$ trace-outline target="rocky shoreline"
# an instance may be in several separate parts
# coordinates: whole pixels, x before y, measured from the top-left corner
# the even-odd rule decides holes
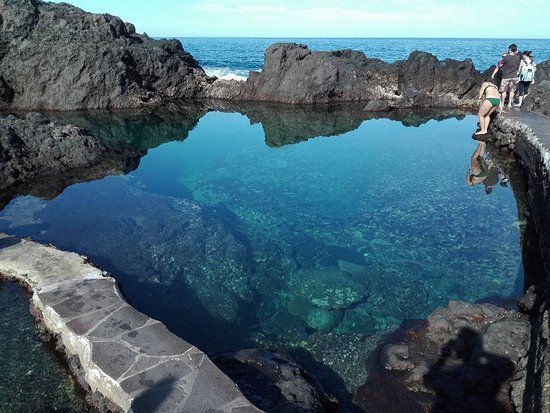
[[[59,110],[136,108],[169,102],[194,99],[219,99],[235,101],[259,101],[292,104],[312,104],[342,102],[365,102],[368,111],[386,111],[398,108],[474,108],[477,103],[477,88],[492,70],[477,71],[470,59],[459,61],[451,59],[439,60],[430,53],[418,51],[411,53],[408,59],[391,63],[367,57],[361,52],[349,50],[313,52],[303,45],[288,43],[277,43],[267,48],[262,72],[251,72],[246,81],[222,80],[208,76],[178,40],[156,40],[135,32],[134,26],[110,15],[88,13],[68,4],[56,4],[33,0],[0,0],[0,9],[4,30],[4,39],[0,45],[0,109],[21,110]],[[547,88],[544,83],[550,79],[549,61],[538,64],[537,77],[541,91]],[[545,107],[533,96],[531,106]]]
[[[118,109],[151,107],[175,101],[198,101],[200,106],[191,108],[184,126],[176,122],[160,134],[171,140],[175,133],[184,139],[203,114],[211,110],[244,111],[252,121],[263,124],[268,145],[276,147],[318,136],[342,133],[378,111],[398,118],[400,110],[427,108],[471,110],[476,106],[479,85],[491,70],[478,72],[470,61],[440,60],[426,52],[413,52],[408,59],[390,64],[354,51],[313,52],[303,45],[279,43],[267,48],[262,72],[252,72],[246,81],[219,80],[208,76],[177,40],[155,40],[135,32],[135,27],[113,16],[87,13],[67,4],[55,4],[34,0],[0,0],[0,21],[5,35],[0,42],[0,110],[73,111],[79,109]],[[405,328],[381,348],[367,382],[356,394],[355,403],[365,410],[412,411],[455,411],[444,408],[470,396],[474,411],[513,411],[536,412],[550,409],[550,401],[546,394],[550,376],[546,353],[550,286],[546,283],[531,286],[531,326],[525,315],[486,304],[450,303],[449,308],[436,310],[424,324]],[[163,141],[155,130],[156,142],[141,142],[121,148],[109,140],[117,133],[106,128],[92,132],[85,127],[73,125],[71,113],[60,116],[67,121],[53,121],[41,115],[30,114],[20,117],[11,115],[0,117],[0,163],[0,209],[16,195],[28,193],[51,199],[70,184],[131,171],[148,149]],[[546,268],[550,268],[549,211],[549,144],[519,119],[496,118],[492,127],[499,146],[515,153],[525,172],[529,204],[533,213]],[[253,354],[245,352],[226,362],[253,366],[273,380],[285,397],[272,406],[273,411],[332,411],[337,402],[302,371],[305,379],[294,385],[308,397],[289,403],[296,390],[286,392],[300,366],[284,355]],[[91,372],[99,373],[87,354],[81,358],[74,339],[59,339],[74,371],[80,371],[92,393],[97,390],[110,400],[92,397],[100,410],[130,409],[134,400],[117,387],[114,396],[106,378],[103,391]],[[269,110],[246,102],[263,102],[293,105],[362,102],[362,109],[337,111],[332,125],[316,121],[315,110],[293,106],[290,121],[281,129]],[[524,109],[550,116],[550,61],[539,63],[537,74],[538,83],[524,103]],[[60,334],[54,313],[35,299],[34,314],[53,334]],[[258,411],[238,393],[240,411]],[[309,119],[308,127],[298,130],[295,119]],[[413,114],[406,122],[423,122]],[[492,373],[489,379],[484,370],[488,364]]]

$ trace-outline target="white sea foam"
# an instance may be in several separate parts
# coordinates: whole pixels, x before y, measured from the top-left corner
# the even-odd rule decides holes
[[[203,67],[207,75],[211,76],[215,76],[220,79],[227,80],[234,80],[245,81],[248,76],[248,71],[236,69],[237,70],[232,70],[228,67]]]

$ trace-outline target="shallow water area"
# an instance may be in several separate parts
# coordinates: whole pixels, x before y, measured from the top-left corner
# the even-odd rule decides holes
[[[73,380],[68,374],[67,368],[63,366],[52,348],[46,348],[42,342],[38,339],[36,329],[29,311],[29,296],[20,286],[0,280],[0,412],[12,413],[37,412],[49,412],[62,411],[68,413],[83,413],[89,411],[85,404],[75,393],[75,384]]]
[[[65,114],[66,120],[89,128],[119,155],[127,152],[130,173],[72,185],[50,200],[24,195],[12,200],[0,214],[0,231],[49,243],[84,254],[119,279],[123,293],[136,308],[164,322],[171,330],[213,356],[250,347],[289,350],[345,403],[366,378],[365,360],[384,334],[397,328],[403,320],[425,318],[432,310],[453,300],[498,302],[524,292],[521,235],[524,225],[521,188],[496,184],[488,195],[483,184],[470,188],[463,180],[476,144],[471,138],[477,117],[451,112],[374,114],[363,112],[361,106],[295,107],[217,103],[135,115],[99,113]],[[492,155],[504,174],[518,176],[512,161],[496,153]]]

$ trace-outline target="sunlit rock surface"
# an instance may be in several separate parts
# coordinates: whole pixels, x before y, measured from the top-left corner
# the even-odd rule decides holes
[[[429,53],[416,51],[412,53],[408,59],[390,64],[377,59],[368,58],[361,52],[349,50],[318,52],[312,52],[306,46],[290,43],[276,43],[266,49],[264,64],[261,72],[251,72],[246,82],[218,80],[206,88],[202,95],[206,97],[240,101],[245,100],[274,102],[291,104],[357,101],[369,102],[367,109],[374,111],[383,111],[395,108],[426,107],[450,108],[475,106],[477,97],[477,87],[482,81],[484,75],[475,69],[471,60],[459,61],[448,59],[441,61]]]
[[[138,107],[170,100],[193,98],[210,80],[191,55],[183,50],[181,43],[176,40],[153,40],[145,34],[137,34],[133,25],[109,14],[92,14],[66,3],[59,4],[42,2],[38,0],[1,0],[0,13],[3,23],[3,36],[0,45],[0,108],[35,110],[64,110]]]

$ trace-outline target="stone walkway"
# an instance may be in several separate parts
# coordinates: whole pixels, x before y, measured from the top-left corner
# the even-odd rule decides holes
[[[137,311],[124,300],[114,280],[87,262],[85,257],[26,240],[0,234],[0,274],[28,285],[33,291],[32,303],[42,315],[45,326],[61,340],[67,352],[78,357],[83,370],[84,378],[93,391],[98,391],[109,401],[125,412],[221,412],[241,413],[261,412],[246,399],[232,381],[214,365],[203,352],[173,334],[159,321],[152,319]]]
[[[515,110],[511,110],[510,112],[503,116],[523,123],[533,130],[533,131],[541,143],[543,143],[546,148],[550,148],[550,119],[546,116],[536,113],[527,111]]]

